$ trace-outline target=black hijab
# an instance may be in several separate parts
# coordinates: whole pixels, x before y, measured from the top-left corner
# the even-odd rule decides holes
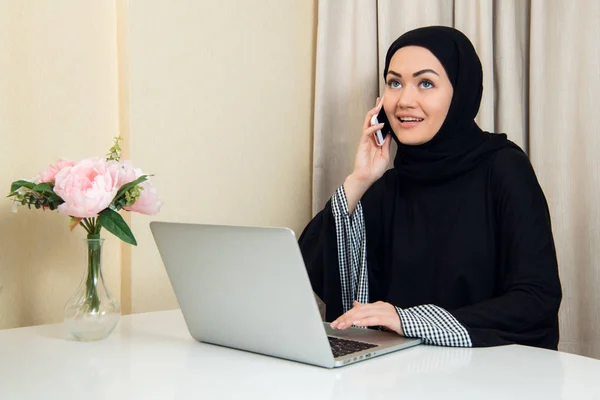
[[[463,173],[477,166],[481,161],[502,148],[509,147],[520,148],[506,139],[506,134],[492,134],[481,130],[474,120],[481,102],[483,87],[483,75],[481,63],[472,44],[464,34],[453,28],[441,26],[434,26],[416,29],[403,34],[390,47],[385,58],[384,80],[386,77],[391,59],[397,50],[406,46],[419,46],[427,49],[438,59],[445,69],[453,88],[453,96],[447,116],[439,131],[429,142],[414,146],[401,144],[394,133],[393,137],[398,146],[394,165],[398,174],[418,180],[433,180],[450,178]]]

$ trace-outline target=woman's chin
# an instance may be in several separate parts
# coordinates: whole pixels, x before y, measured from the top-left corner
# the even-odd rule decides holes
[[[404,134],[399,134],[401,135],[396,134],[396,136],[401,144],[409,146],[416,146],[424,144],[431,140],[431,138],[425,138],[414,135]]]

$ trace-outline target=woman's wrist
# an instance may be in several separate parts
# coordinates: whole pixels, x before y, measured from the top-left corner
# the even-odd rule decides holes
[[[344,188],[348,185],[354,190],[359,193],[364,194],[373,183],[369,181],[361,178],[355,177],[357,176],[353,173],[346,177],[344,184]]]
[[[371,182],[356,178],[357,177],[352,174],[345,179],[344,184],[344,189],[348,203],[348,210],[349,214],[352,214],[358,203],[364,194],[368,189],[371,185]]]

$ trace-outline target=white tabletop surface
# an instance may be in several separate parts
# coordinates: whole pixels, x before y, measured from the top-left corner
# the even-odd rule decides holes
[[[9,399],[271,399],[479,399],[600,399],[600,360],[563,353],[520,346],[511,346],[477,349],[457,349],[428,346],[420,346],[345,367],[332,370],[200,343],[191,338],[179,310],[123,316],[118,327],[107,340],[85,343],[68,340],[62,324],[40,326],[0,331],[0,399]]]

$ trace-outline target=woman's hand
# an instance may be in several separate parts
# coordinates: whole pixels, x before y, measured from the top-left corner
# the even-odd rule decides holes
[[[404,334],[399,316],[394,306],[386,302],[379,301],[374,303],[363,304],[354,300],[353,308],[341,316],[331,323],[331,327],[335,329],[346,329],[353,325],[362,327],[367,326],[382,326],[403,336]]]
[[[348,201],[349,212],[352,213],[356,205],[362,196],[370,186],[384,174],[389,164],[390,158],[391,135],[387,135],[382,146],[378,146],[375,139],[374,134],[378,129],[382,129],[383,123],[371,126],[370,122],[373,115],[377,115],[380,111],[382,106],[379,102],[379,97],[377,101],[378,106],[370,110],[367,114],[364,121],[362,134],[355,159],[353,173],[346,178],[344,183],[344,187]]]
[[[382,106],[378,97],[376,107],[370,110],[366,115],[362,129],[363,131],[358,147],[352,174],[354,178],[360,181],[368,182],[369,186],[382,176],[387,169],[390,159],[390,153],[391,135],[387,135],[382,146],[377,145],[374,134],[378,129],[382,129],[384,125],[383,122],[377,125],[371,126],[370,123],[372,116],[379,114]]]

